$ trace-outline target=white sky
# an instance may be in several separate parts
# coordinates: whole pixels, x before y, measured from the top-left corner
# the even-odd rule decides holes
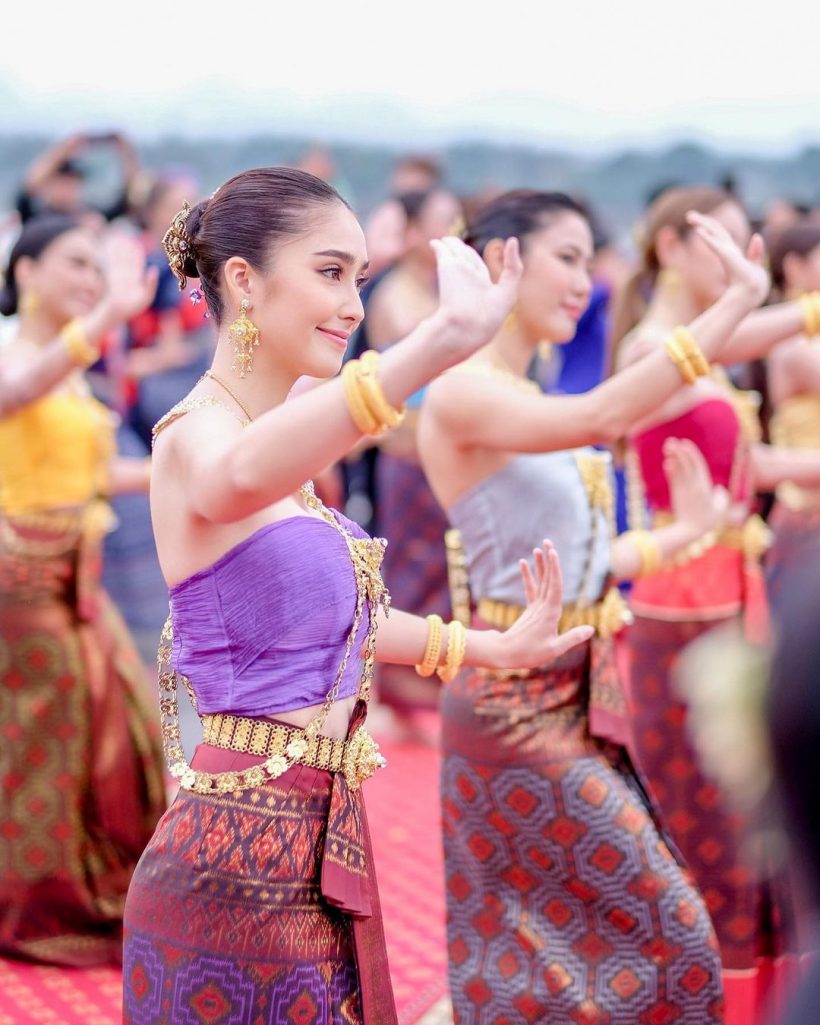
[[[732,148],[785,149],[820,141],[820,4],[815,0],[624,0],[594,3],[589,0],[326,0],[202,0],[196,5],[144,0],[121,5],[113,0],[76,0],[72,5],[11,0],[5,5],[0,50],[0,127],[63,130],[120,126],[138,134],[302,130],[332,136],[408,143],[467,134],[599,148],[694,135]]]

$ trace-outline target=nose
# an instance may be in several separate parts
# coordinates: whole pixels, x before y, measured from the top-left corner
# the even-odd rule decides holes
[[[356,288],[352,288],[346,296],[345,300],[339,312],[340,317],[350,323],[352,327],[357,326],[364,318],[364,309],[360,294]]]

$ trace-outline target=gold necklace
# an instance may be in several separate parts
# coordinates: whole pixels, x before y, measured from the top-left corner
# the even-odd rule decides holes
[[[212,380],[224,390],[234,401],[250,423],[254,419],[240,400],[226,382],[219,377],[210,369],[207,369],[202,376],[202,379],[207,378]]]

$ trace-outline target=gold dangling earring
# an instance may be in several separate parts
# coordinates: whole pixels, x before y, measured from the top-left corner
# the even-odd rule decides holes
[[[537,353],[540,360],[545,363],[551,359],[553,351],[553,343],[547,340],[540,340],[537,345]]]
[[[657,285],[665,291],[672,297],[675,297],[680,288],[681,282],[681,276],[679,272],[671,268],[665,268],[658,273],[657,280]]]
[[[18,306],[20,314],[25,315],[31,314],[37,311],[40,306],[40,297],[34,289],[30,289],[21,294]]]
[[[515,306],[505,319],[502,326],[505,331],[515,331],[518,325],[518,318]]]
[[[244,379],[253,369],[253,348],[259,345],[259,330],[246,314],[251,304],[246,297],[241,301],[239,317],[230,325],[228,334],[232,344],[233,354],[232,369],[239,374],[240,379]]]

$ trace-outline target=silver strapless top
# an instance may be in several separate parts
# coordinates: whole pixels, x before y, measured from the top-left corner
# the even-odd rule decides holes
[[[525,557],[532,565],[532,550],[548,539],[553,543],[560,560],[564,585],[564,603],[597,601],[609,572],[611,540],[609,518],[600,501],[591,501],[589,480],[578,463],[593,467],[592,477],[606,490],[611,503],[612,490],[610,454],[589,448],[561,452],[518,455],[497,472],[475,485],[450,508],[448,515],[452,526],[459,529],[468,567],[471,592],[474,599],[487,598],[519,605],[526,604],[517,561]],[[586,577],[587,585],[584,595],[580,593]]]

